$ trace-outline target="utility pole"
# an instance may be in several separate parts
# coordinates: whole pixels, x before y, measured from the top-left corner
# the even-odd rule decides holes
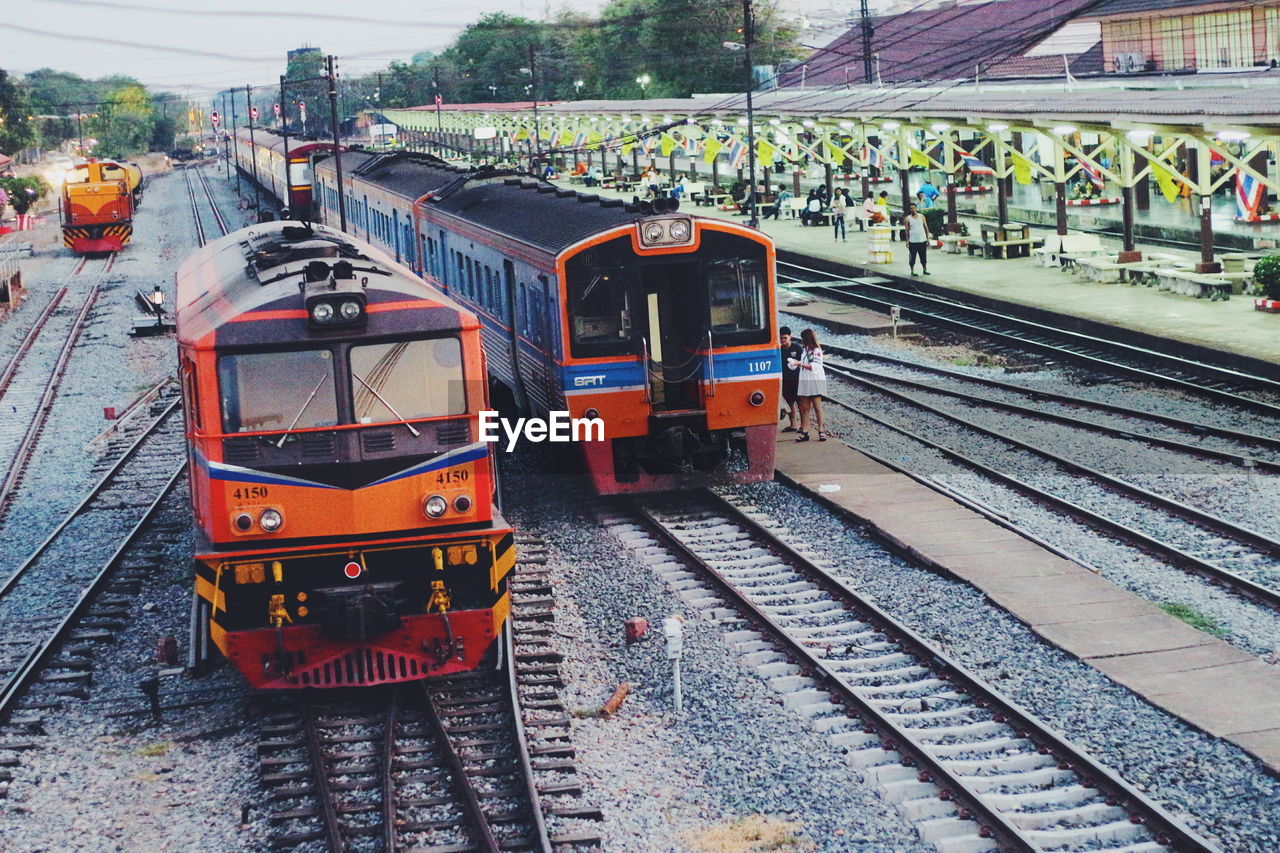
[[[250,134],[250,145],[253,170],[253,175],[255,198],[254,209],[260,211],[261,204],[260,189],[260,181],[257,167],[256,144],[254,129],[254,114],[255,110],[252,103],[252,87],[246,83],[246,98],[249,134]]]
[[[758,207],[758,199],[756,193],[756,155],[754,129],[753,90],[755,85],[752,55],[752,47],[754,35],[754,23],[752,11],[751,0],[743,0],[744,29],[744,51],[747,76],[746,103],[748,159],[749,163],[749,185],[746,197],[749,205],[749,214],[748,225],[753,228],[759,228]]]
[[[228,89],[228,96],[230,101],[232,121],[231,129],[232,133],[231,143],[238,146],[237,127],[237,119],[235,109],[235,100],[234,93]],[[241,196],[240,175],[240,170],[237,163],[235,170],[237,196]]]
[[[535,177],[539,174],[541,140],[538,110],[538,97],[536,67],[535,63],[536,59],[534,46],[530,43],[529,50],[529,65],[531,84],[532,108],[534,123],[534,152],[532,164]]]
[[[280,113],[279,117],[281,132],[283,140],[282,151],[285,161],[285,205],[294,215],[301,212],[293,211],[292,182],[292,160],[289,149],[289,140],[287,128],[287,104],[285,86],[286,76],[282,74],[279,78],[280,95]]]
[[[442,122],[441,110],[442,106],[442,96],[440,90],[439,72],[438,63],[433,65],[433,79],[435,108],[437,121],[437,143],[442,157],[444,156]]]
[[[860,25],[862,42],[864,73],[864,80],[869,85],[874,82],[872,59],[872,37],[874,29],[871,23],[869,8],[869,0],[860,0],[860,13],[861,21]]]
[[[334,147],[333,151],[337,188],[339,219],[340,230],[346,231],[345,191],[341,166],[340,142],[337,103],[337,87],[334,66],[335,57],[329,54],[326,58],[327,76],[329,88],[329,98],[331,110],[331,125]]]

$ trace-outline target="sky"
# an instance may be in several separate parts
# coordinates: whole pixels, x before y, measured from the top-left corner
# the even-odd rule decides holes
[[[448,0],[343,0],[307,0],[305,14],[277,11],[297,8],[291,3],[257,0],[13,0],[0,18],[4,49],[0,54],[0,67],[16,75],[47,67],[91,78],[120,74],[134,77],[152,89],[174,91],[196,99],[231,86],[275,85],[284,71],[286,50],[308,44],[338,57],[340,74],[355,76],[384,67],[393,60],[407,61],[415,52],[444,50],[464,27],[486,13],[496,10],[540,20],[549,6],[553,12],[564,7],[595,14],[605,0]]]

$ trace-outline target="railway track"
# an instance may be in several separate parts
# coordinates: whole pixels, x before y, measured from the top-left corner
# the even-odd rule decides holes
[[[1097,490],[1082,499],[1070,500],[1005,472],[995,463],[981,459],[976,451],[963,452],[922,435],[922,424],[914,417],[910,427],[889,420],[833,395],[829,402],[941,453],[1040,502],[1185,569],[1190,570],[1252,600],[1280,610],[1280,542],[1270,536],[1080,463],[1005,431],[994,429],[931,404],[919,394],[948,393],[916,385],[916,394],[908,394],[832,360],[827,369],[834,376],[926,414],[1034,456],[1085,480],[1073,480],[1073,488],[1079,490],[1084,481],[1092,482]],[[1020,414],[1047,420],[1061,419],[1030,409]],[[1243,465],[1258,461],[1244,456],[1237,460]],[[1183,448],[1190,452],[1205,453],[1203,448]],[[982,406],[981,399],[963,397]]]
[[[608,526],[646,556],[691,605],[726,623],[746,623],[727,634],[753,668],[844,755],[844,762],[881,789],[917,827],[922,838],[947,851],[1209,851],[1217,849],[1087,754],[984,683],[735,506],[704,491],[655,506],[637,506],[637,514],[607,519]]]
[[[512,585],[514,640],[509,630],[500,639],[499,669],[490,666],[474,673],[363,690],[280,697],[260,722],[260,760],[276,849],[323,847],[331,853],[353,850],[402,851],[563,851],[597,849],[602,842],[593,824],[602,817],[598,809],[579,802],[583,790],[574,770],[569,716],[560,702],[559,654],[554,650],[554,604],[545,571],[545,546],[524,536]]]
[[[1,518],[30,461],[52,410],[60,382],[100,293],[102,279],[112,268],[116,255],[111,254],[90,274],[95,276],[78,308],[66,311],[64,303],[70,291],[71,281],[91,266],[89,257],[82,257],[38,317],[0,377],[0,411],[8,410],[0,421],[0,459],[8,460],[0,472],[0,516]]]
[[[112,632],[122,626],[133,603],[130,597],[150,567],[120,565],[125,550],[136,543],[160,503],[181,476],[186,461],[179,399],[175,395],[153,402],[153,419],[73,510],[67,514],[39,546],[0,580],[0,618],[7,627],[0,648],[0,720],[6,719],[35,682],[80,684],[90,677],[83,647],[75,647],[58,658],[55,654],[68,639],[80,643],[112,639]],[[115,596],[106,594],[115,585]]]
[[[228,234],[228,226],[214,198],[212,190],[202,169],[198,167],[188,167],[183,170],[198,245],[203,247],[210,239],[201,210],[201,195],[211,215],[212,223],[217,232],[214,238]],[[200,185],[200,194],[196,189],[196,182]],[[194,172],[196,179],[191,178]]]
[[[1200,397],[1280,418],[1280,381],[1139,346],[1038,323],[939,296],[903,290],[877,275],[855,280],[832,280],[831,274],[779,260],[779,280],[790,288],[886,312],[900,307],[903,318],[921,324],[983,338],[1018,351],[1036,353],[1147,384],[1163,384]]]

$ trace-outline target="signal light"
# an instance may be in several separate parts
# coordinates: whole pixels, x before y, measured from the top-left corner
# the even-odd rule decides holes
[[[343,571],[345,576],[349,579],[354,580],[360,577],[363,572],[363,568],[360,563],[354,561],[350,561],[345,564]]]
[[[454,509],[461,514],[465,514],[471,510],[472,506],[472,501],[470,497],[466,495],[460,495],[454,499]]]
[[[765,396],[763,392],[756,390],[750,396],[749,400],[752,406],[760,407],[765,401]]]
[[[233,524],[236,529],[241,532],[247,532],[252,529],[253,523],[252,517],[246,513],[240,513],[233,519]]]

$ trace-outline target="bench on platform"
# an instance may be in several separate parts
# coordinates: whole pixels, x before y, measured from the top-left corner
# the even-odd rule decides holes
[[[1233,291],[1233,281],[1218,274],[1204,274],[1184,269],[1164,268],[1156,271],[1160,289],[1197,298],[1209,298],[1215,300],[1228,300]]]
[[[1037,249],[1033,252],[1044,266],[1057,266],[1069,268],[1081,257],[1088,257],[1104,253],[1105,250],[1098,235],[1077,233],[1062,235],[1053,234],[1046,239],[1043,247]]]
[[[1029,257],[1033,248],[1042,243],[1040,239],[1030,238],[1020,238],[1007,240],[990,240],[983,243],[984,256],[990,259],[1006,259],[1020,257]]]

